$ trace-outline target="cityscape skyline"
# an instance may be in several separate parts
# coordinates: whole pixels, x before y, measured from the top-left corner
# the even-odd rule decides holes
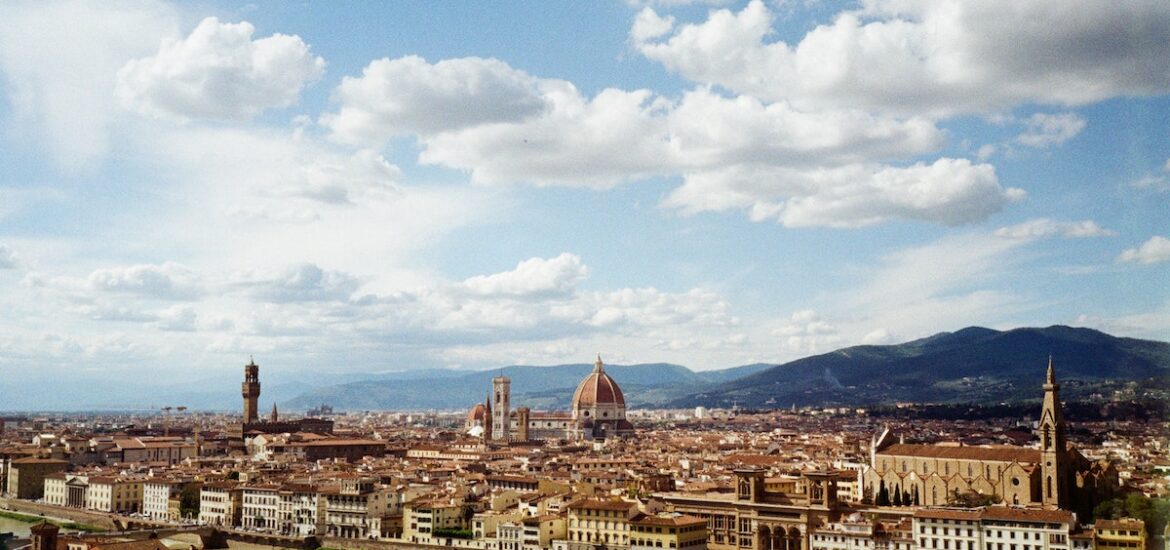
[[[1124,336],[1170,341],[1170,51],[1170,4],[1089,2],[1074,11],[1057,2],[903,3],[874,0],[860,3],[640,2],[541,7],[517,3],[463,6],[354,4],[342,10],[322,4],[5,3],[0,13],[0,341],[0,369],[26,380],[68,375],[176,382],[233,373],[250,353],[281,369],[335,373],[587,362],[597,351],[615,363],[671,362],[699,370],[790,360],[856,344],[902,342],[964,327],[1085,326]]]

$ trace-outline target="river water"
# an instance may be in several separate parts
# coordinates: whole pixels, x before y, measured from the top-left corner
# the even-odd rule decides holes
[[[0,517],[0,533],[10,532],[14,533],[17,537],[24,538],[28,537],[30,533],[30,529],[35,523],[28,523],[5,517]]]

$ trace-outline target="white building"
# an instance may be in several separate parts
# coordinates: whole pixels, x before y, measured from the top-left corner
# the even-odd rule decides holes
[[[920,550],[1070,550],[1070,536],[1076,528],[1075,514],[1062,510],[1001,506],[991,506],[977,509],[927,508],[915,512],[913,523],[913,534]]]
[[[241,526],[247,529],[262,530],[272,532],[278,529],[280,504],[279,485],[255,485],[243,487],[241,500],[242,504]]]
[[[325,498],[318,494],[316,487],[302,484],[286,484],[280,488],[279,494],[278,525],[279,533],[288,535],[301,536],[307,536],[316,534],[322,530],[322,523],[325,517]]]

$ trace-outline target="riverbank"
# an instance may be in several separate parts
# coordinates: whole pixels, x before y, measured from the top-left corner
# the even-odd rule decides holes
[[[76,522],[65,519],[54,518],[45,516],[27,514],[16,512],[9,510],[0,510],[0,517],[6,518],[26,523],[34,524],[44,521],[57,526],[63,530],[93,532],[103,532],[109,530],[96,525]]]

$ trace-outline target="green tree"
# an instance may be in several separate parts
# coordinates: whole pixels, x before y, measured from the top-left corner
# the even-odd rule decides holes
[[[881,506],[889,506],[891,503],[889,497],[889,493],[884,480],[880,480],[879,488],[877,497],[876,501],[876,505]]]
[[[198,517],[200,510],[200,488],[194,484],[190,484],[182,490],[180,494],[180,516],[183,518],[193,518]]]
[[[948,501],[949,506],[968,508],[975,508],[992,505],[999,503],[1001,499],[997,496],[993,495],[986,495],[976,492],[970,492],[960,493],[957,489],[952,492]]]

